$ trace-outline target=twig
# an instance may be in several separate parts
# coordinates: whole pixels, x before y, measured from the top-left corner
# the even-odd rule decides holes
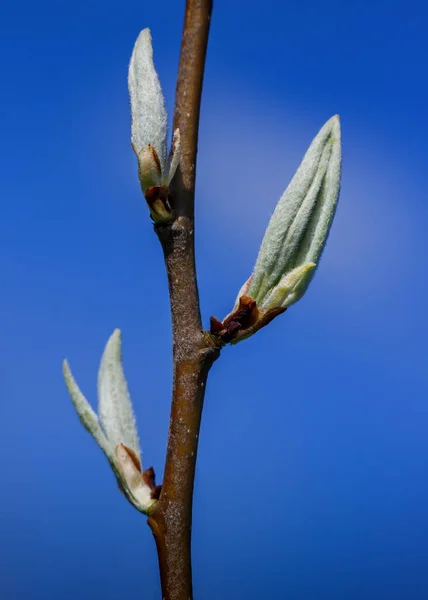
[[[177,83],[174,123],[174,129],[180,128],[182,152],[180,169],[170,189],[170,201],[177,218],[171,223],[155,227],[163,248],[169,284],[173,335],[173,395],[164,478],[160,499],[148,520],[156,541],[159,561],[163,600],[188,600],[192,599],[191,545],[192,501],[199,432],[206,381],[210,367],[219,355],[219,350],[208,346],[205,342],[201,321],[194,255],[194,200],[197,146],[200,106],[205,60],[212,5],[212,0],[187,0]]]

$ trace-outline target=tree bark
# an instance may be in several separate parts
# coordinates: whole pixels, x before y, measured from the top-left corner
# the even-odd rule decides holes
[[[148,520],[155,539],[158,553],[163,600],[189,600],[193,598],[192,585],[191,554],[192,500],[200,424],[207,377],[211,366],[219,355],[219,350],[206,343],[201,321],[194,255],[194,202],[197,146],[201,95],[212,5],[212,0],[187,0],[179,66],[174,117],[174,130],[179,127],[181,140],[181,163],[170,189],[170,202],[176,217],[171,223],[156,226],[155,228],[162,245],[168,277],[172,319],[173,347],[173,385],[172,404],[164,478],[161,496]]]

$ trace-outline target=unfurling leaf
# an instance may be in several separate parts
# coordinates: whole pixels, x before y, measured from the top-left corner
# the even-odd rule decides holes
[[[138,174],[142,190],[150,209],[151,216],[155,222],[165,222],[173,219],[173,213],[168,200],[168,187],[172,180],[180,162],[181,153],[180,134],[178,128],[174,132],[173,141],[170,155],[167,159],[167,115],[159,78],[154,66],[153,57],[152,41],[150,30],[146,28],[139,35],[135,44],[129,67],[128,82],[131,105],[131,143],[138,160]]]
[[[277,205],[265,233],[253,273],[240,290],[233,311],[221,322],[215,319],[210,332],[224,342],[235,343],[250,336],[302,297],[311,281],[326,243],[335,212],[340,191],[341,158],[340,121],[336,114],[322,128],[311,144],[296,173]],[[258,319],[247,327],[239,318],[240,302],[244,297],[248,301],[254,302],[258,312]]]
[[[98,378],[98,417],[80,390],[65,360],[63,366],[64,378],[74,406],[83,425],[94,438],[108,459],[117,478],[120,488],[131,503],[140,511],[147,514],[151,511],[154,503],[153,486],[148,486],[142,473],[141,452],[133,409],[122,365],[120,332],[117,328],[108,341],[101,360]]]

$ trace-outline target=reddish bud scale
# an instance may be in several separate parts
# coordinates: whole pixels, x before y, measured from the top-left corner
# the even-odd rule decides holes
[[[222,322],[214,317],[211,317],[210,328],[210,333],[221,338],[223,342],[229,342],[236,337],[238,333],[251,327],[256,323],[259,318],[259,311],[256,302],[251,298],[247,296],[242,296],[239,300],[239,306],[233,313]]]

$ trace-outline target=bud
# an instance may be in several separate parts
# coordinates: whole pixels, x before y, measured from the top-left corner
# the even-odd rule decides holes
[[[341,156],[340,127],[339,117],[335,115],[325,124],[313,141],[295,175],[277,205],[265,233],[253,273],[240,290],[232,312],[222,323],[213,317],[211,328],[211,333],[218,336],[224,342],[235,343],[250,336],[302,297],[311,281],[325,245],[336,208],[340,190]],[[248,307],[251,300],[259,313],[254,323],[248,326],[246,318],[242,319],[242,298]]]
[[[147,485],[142,469],[141,458],[141,451],[136,427],[135,418],[121,361],[121,347],[120,332],[117,328],[108,341],[102,357],[98,377],[98,417],[80,390],[70,371],[67,361],[63,362],[63,371],[66,385],[77,413],[81,422],[94,438],[108,459],[118,481],[120,488],[131,503],[141,512],[149,515],[155,502],[152,491],[155,486],[153,475],[153,485]]]
[[[140,34],[135,44],[129,67],[128,82],[131,105],[131,143],[138,160],[138,170],[141,187],[149,206],[152,218],[156,222],[163,222],[173,219],[171,207],[168,201],[168,187],[175,173],[180,161],[181,151],[179,129],[175,130],[170,155],[167,160],[167,116],[160,81],[153,62],[153,51],[150,30],[146,28]]]

